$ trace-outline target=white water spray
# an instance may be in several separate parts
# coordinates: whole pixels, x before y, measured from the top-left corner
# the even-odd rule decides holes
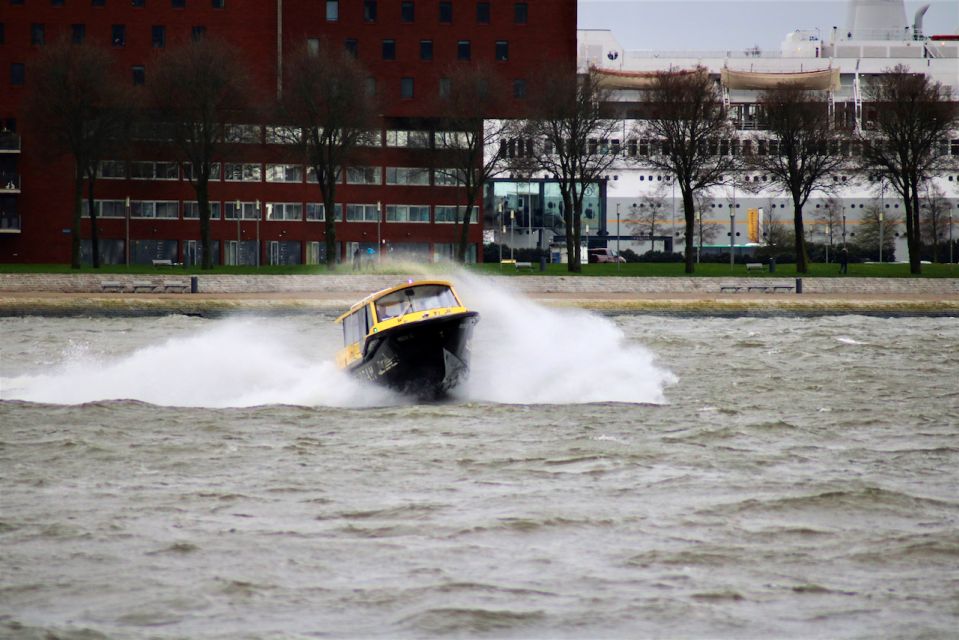
[[[0,398],[60,404],[129,399],[160,405],[220,408],[283,404],[307,406],[360,407],[391,405],[410,401],[382,388],[360,383],[337,368],[333,360],[339,344],[339,330],[325,317],[305,329],[278,330],[278,318],[215,321],[202,330],[137,349],[131,353],[107,358],[93,356],[92,350],[72,348],[63,354],[60,364],[39,375],[22,375],[0,380]],[[471,376],[455,393],[456,400],[520,404],[560,404],[598,402],[664,403],[664,388],[675,380],[671,373],[656,366],[651,352],[627,340],[612,320],[582,311],[546,308],[480,277],[457,273],[451,277],[466,305],[482,315],[473,337]]]

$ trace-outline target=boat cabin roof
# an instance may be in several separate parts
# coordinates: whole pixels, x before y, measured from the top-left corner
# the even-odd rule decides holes
[[[384,296],[394,293],[394,292],[425,285],[441,286],[452,290],[452,285],[450,282],[441,280],[412,280],[405,283],[376,292],[369,295],[360,301],[352,305],[349,310],[337,318],[335,322],[340,323],[346,318],[360,309]]]

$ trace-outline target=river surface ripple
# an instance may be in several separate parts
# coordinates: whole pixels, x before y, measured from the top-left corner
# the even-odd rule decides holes
[[[155,319],[0,319],[0,638],[289,638],[358,637],[632,638],[639,637],[780,638],[954,637],[959,623],[959,325],[956,318],[684,318],[626,314],[599,321],[620,333],[625,349],[643,347],[652,357],[635,365],[637,375],[661,380],[662,402],[580,402],[571,394],[534,403],[492,401],[482,389],[446,404],[416,405],[381,398],[367,407],[327,369],[296,363],[329,353],[338,336],[326,318],[272,317],[256,321],[271,334],[270,353],[260,355],[244,330],[224,330],[230,321],[175,317]],[[103,395],[104,384],[131,398],[124,376],[152,388],[175,389],[184,381],[217,401],[180,407]],[[576,369],[595,379],[606,365],[623,367],[616,353],[597,351],[573,362],[544,358],[557,382]],[[315,402],[255,402],[266,383],[302,394],[302,376],[321,376],[306,383],[340,387],[335,396],[317,390]],[[591,342],[592,327],[584,335],[552,336],[556,351]],[[193,336],[211,330],[224,341],[213,354],[203,352]],[[239,385],[250,403],[220,400],[219,389]],[[53,386],[67,399],[24,400]],[[530,364],[499,360],[506,374]]]

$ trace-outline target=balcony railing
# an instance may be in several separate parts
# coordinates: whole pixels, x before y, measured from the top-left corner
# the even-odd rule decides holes
[[[19,135],[8,131],[0,132],[0,153],[19,153],[21,149],[21,139]]]

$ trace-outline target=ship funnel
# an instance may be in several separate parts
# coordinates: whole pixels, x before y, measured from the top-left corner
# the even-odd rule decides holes
[[[913,38],[918,40],[923,38],[923,17],[930,7],[930,4],[925,4],[918,9],[915,14],[913,26]]]
[[[857,40],[901,40],[906,37],[907,27],[904,0],[849,0],[848,4],[847,27],[847,38]]]

